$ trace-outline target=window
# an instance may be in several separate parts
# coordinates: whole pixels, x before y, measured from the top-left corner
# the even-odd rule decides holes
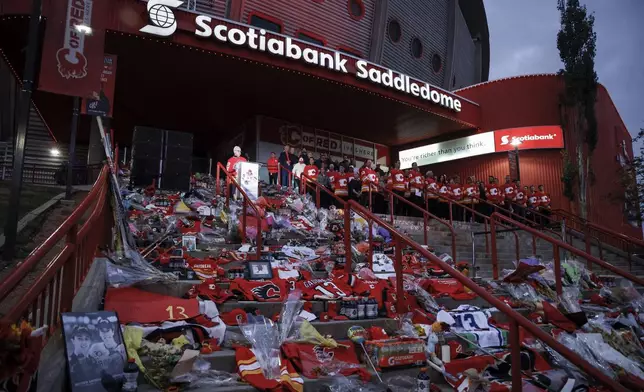
[[[362,54],[359,52],[353,49],[346,47],[341,47],[343,46],[337,48],[338,51],[355,57],[362,58]]]
[[[401,27],[398,21],[394,19],[391,19],[388,24],[388,28],[387,29],[389,38],[395,43],[399,42],[401,38],[402,32]]]
[[[282,32],[282,24],[279,20],[270,17],[266,15],[262,15],[257,13],[251,13],[249,16],[249,24],[258,28],[273,32],[280,33]]]
[[[365,13],[365,7],[363,1],[364,0],[348,0],[348,9],[350,17],[355,20],[361,20]]]
[[[417,59],[421,59],[423,52],[423,46],[421,41],[418,37],[414,37],[411,42],[411,52],[413,57]]]
[[[436,52],[432,57],[432,68],[434,73],[439,73],[442,69],[442,60],[440,56]]]
[[[321,37],[315,34],[309,32],[298,30],[296,33],[296,38],[308,42],[322,46],[326,46],[326,41]]]

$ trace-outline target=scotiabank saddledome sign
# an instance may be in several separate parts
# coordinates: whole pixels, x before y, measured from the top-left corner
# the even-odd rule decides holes
[[[244,47],[297,61],[301,61],[309,64],[341,73],[348,74],[347,63],[349,59],[339,52],[326,49],[322,50],[301,41],[272,33],[269,37],[264,29],[257,29],[247,26],[232,27],[212,17],[204,15],[198,15],[195,19],[196,28],[195,35],[204,38],[212,38],[219,42],[226,43],[236,46]],[[363,60],[357,60],[355,66],[355,76],[359,79],[367,80],[375,84],[391,88],[429,102],[457,112],[461,111],[462,104],[459,98],[425,82],[419,82],[404,74],[380,67]],[[151,24],[144,27],[139,31],[160,36],[170,36],[176,31],[177,23],[172,9],[181,5],[184,1],[174,0],[150,0],[147,5],[148,12]],[[300,46],[300,42],[305,43],[305,47]]]
[[[492,153],[514,150],[516,146],[519,150],[564,148],[563,132],[560,126],[537,126],[529,127],[513,128],[489,132],[401,151],[399,157],[402,169],[410,168],[414,162],[421,166]]]

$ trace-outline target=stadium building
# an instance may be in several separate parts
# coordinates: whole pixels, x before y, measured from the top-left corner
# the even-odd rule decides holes
[[[360,162],[371,158],[387,166],[400,159],[404,168],[415,162],[437,174],[503,178],[517,169],[508,159],[517,144],[520,178],[523,184],[543,184],[551,195],[553,207],[578,212],[579,200],[566,198],[562,192],[563,151],[575,151],[578,142],[564,125],[567,113],[559,104],[564,82],[556,75],[535,75],[488,81],[490,57],[488,25],[482,0],[152,0],[43,0],[39,56],[40,70],[33,99],[51,142],[63,146],[68,141],[74,97],[82,98],[82,113],[109,115],[115,141],[123,150],[132,145],[134,127],[149,127],[191,133],[195,156],[225,161],[237,144],[255,161],[265,162],[271,151],[280,152],[283,144],[340,157],[347,155]],[[624,204],[624,188],[619,179],[632,154],[631,138],[604,86],[599,87],[597,105],[599,141],[593,160],[594,176],[588,199],[590,219],[618,231],[641,238],[641,232],[630,225],[632,218]],[[17,85],[24,63],[32,1],[5,0],[0,7],[0,45],[3,55],[0,68],[0,80],[10,88],[0,90],[0,138],[11,142]],[[82,115],[76,143],[88,148],[88,162],[100,159],[97,130],[89,115]],[[194,159],[187,166],[204,172],[204,160]]]

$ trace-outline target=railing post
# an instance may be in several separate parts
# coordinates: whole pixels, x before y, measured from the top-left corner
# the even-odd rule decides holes
[[[216,176],[216,180],[215,191],[216,196],[219,196],[220,194],[220,169],[219,165],[217,165]]]
[[[450,224],[453,225],[453,219],[452,206],[452,202],[453,201],[449,200],[448,201],[449,214]]]
[[[536,239],[534,235],[532,235],[532,253],[535,257],[537,252],[536,243]],[[518,258],[517,259],[518,261]]]
[[[630,242],[626,242],[627,255],[628,259],[629,268],[629,272],[632,272],[632,259]],[[600,244],[599,246],[600,250],[600,259],[602,259],[601,252],[602,249]]]
[[[489,239],[488,241],[489,234],[486,232],[488,232],[487,223],[489,218],[484,217],[483,219],[484,225],[484,230],[486,233],[484,234],[485,240],[485,247],[486,255],[490,256],[489,243]]]
[[[512,392],[522,392],[522,387],[521,356],[521,348],[519,326],[516,319],[510,319],[510,341],[511,355],[512,377]]]
[[[315,186],[316,192],[316,205],[319,210],[320,206],[320,191],[319,184],[316,183],[314,186]]]
[[[561,226],[562,238],[565,243],[566,241],[566,218],[564,217],[562,217],[561,222]],[[572,245],[572,242],[569,244]]]
[[[393,226],[394,223],[394,197],[392,192],[389,196],[390,222]]]
[[[398,314],[404,313],[403,304],[403,298],[404,294],[403,287],[403,279],[402,256],[402,248],[401,239],[399,235],[395,235],[395,256],[394,265],[396,276],[396,309]]]
[[[490,225],[491,247],[491,252],[493,271],[493,278],[498,281],[498,266],[497,253],[496,238],[496,234],[495,219],[493,215],[491,215],[490,220]]]
[[[257,260],[261,260],[262,244],[262,218],[258,217],[257,227],[256,242],[256,254]]]
[[[372,195],[371,182],[369,182],[369,211],[373,213],[372,202]]]
[[[562,278],[560,261],[559,246],[553,243],[553,249],[554,269],[555,277],[556,291],[557,295],[562,295]]]
[[[373,270],[373,219],[370,217],[368,217],[369,221],[368,227],[369,233],[369,237],[368,235],[369,241],[369,247],[368,260],[369,268]]]
[[[590,233],[590,232],[587,225],[584,225],[584,233],[585,249],[587,254],[591,254]],[[592,270],[592,264],[589,260],[587,263],[587,267],[591,272]]]
[[[246,243],[246,224],[247,202],[244,198],[242,205],[242,233],[241,237],[242,239],[242,243]]]
[[[70,261],[66,262],[63,268],[63,272],[61,286],[61,299],[60,312],[68,312],[72,310],[72,304],[76,289],[77,276],[80,272],[77,268],[78,266],[76,262],[77,251],[76,247],[77,241],[77,224],[73,224],[69,230],[66,237],[66,246],[72,247],[72,251],[69,256]]]
[[[428,216],[426,212],[423,212],[424,226],[424,245],[428,246]]]
[[[345,271],[348,275],[352,273],[352,265],[351,232],[351,208],[349,202],[345,203],[344,216],[344,236],[345,258]]]

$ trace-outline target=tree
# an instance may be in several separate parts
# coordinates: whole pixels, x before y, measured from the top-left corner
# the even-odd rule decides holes
[[[619,201],[624,203],[624,211],[626,212],[628,220],[634,225],[640,226],[644,218],[644,145],[642,142],[644,139],[644,129],[640,129],[639,133],[633,140],[633,145],[639,144],[639,154],[634,154],[634,157],[629,157],[626,150],[620,151],[619,160],[621,167],[619,177],[620,184],[624,191],[623,195],[615,195],[614,200]]]
[[[562,175],[562,181],[568,197],[573,200],[575,195],[574,191],[576,187],[579,198],[579,213],[586,218],[588,210],[587,195],[589,183],[589,178],[592,182],[592,154],[597,144],[597,122],[595,114],[595,107],[597,84],[597,75],[595,71],[596,35],[593,29],[594,25],[594,16],[588,12],[585,6],[580,5],[579,0],[558,0],[561,27],[557,37],[557,46],[564,68],[559,71],[565,82],[565,93],[560,96],[561,118],[562,126],[573,138],[577,145],[575,151],[568,156]]]

